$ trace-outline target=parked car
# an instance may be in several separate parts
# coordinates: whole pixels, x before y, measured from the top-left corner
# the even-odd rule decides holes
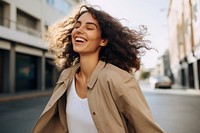
[[[157,76],[151,76],[149,79],[150,86],[153,88],[171,88],[172,84],[172,82],[170,78],[166,76],[159,75]]]

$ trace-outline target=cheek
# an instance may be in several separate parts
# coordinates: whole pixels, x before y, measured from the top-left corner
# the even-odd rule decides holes
[[[95,32],[91,33],[90,34],[90,38],[97,41],[100,40],[101,40],[101,35],[100,37],[99,33]]]
[[[75,33],[75,30],[72,30],[71,35],[71,39]]]
[[[75,33],[74,30],[71,32],[71,37],[70,38],[72,43],[74,43],[74,41],[73,37]]]

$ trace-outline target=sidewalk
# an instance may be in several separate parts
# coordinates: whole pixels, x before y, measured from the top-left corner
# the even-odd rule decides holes
[[[39,91],[30,91],[22,92],[18,92],[11,94],[7,93],[9,94],[0,94],[0,103],[2,102],[6,102],[10,101],[19,100],[31,98],[46,96],[50,96],[51,95],[53,90],[49,89],[51,90]]]
[[[200,90],[198,90],[187,88],[182,88],[181,86],[177,85],[173,85],[171,89],[170,88],[168,89],[152,89],[154,88],[148,89],[143,89],[144,92],[160,93],[166,94],[170,94],[183,95],[200,96]]]

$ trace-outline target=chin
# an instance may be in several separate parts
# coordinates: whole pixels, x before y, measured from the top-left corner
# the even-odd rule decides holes
[[[83,52],[82,50],[78,49],[73,49],[73,51],[79,54]]]

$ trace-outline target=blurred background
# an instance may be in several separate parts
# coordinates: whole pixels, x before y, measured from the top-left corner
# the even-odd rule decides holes
[[[139,1],[135,0],[120,0],[116,2],[112,0],[107,1],[105,0],[37,0],[33,1],[17,0],[2,0],[0,3],[0,93],[13,93],[32,90],[44,90],[51,89],[56,82],[58,77],[58,73],[52,61],[52,55],[47,52],[46,46],[42,38],[42,34],[47,28],[51,24],[57,20],[69,14],[73,7],[82,2],[86,2],[93,5],[98,5],[102,9],[117,18],[119,18],[124,25],[137,30],[140,25],[144,25],[148,28],[148,34],[147,38],[152,42],[148,45],[157,50],[146,51],[146,54],[141,58],[142,62],[141,68],[139,72],[136,72],[137,79],[147,80],[152,76],[163,75],[168,76],[173,84],[192,89],[199,90],[200,82],[200,21],[200,5],[198,0],[178,0],[174,1],[170,0],[150,0],[152,1],[142,0]]]
[[[33,0],[1,0],[0,3],[0,103],[9,101],[13,96],[19,96],[26,97],[22,93],[31,96],[37,92],[38,96],[44,92],[51,92],[57,81],[59,73],[55,67],[53,61],[53,57],[47,50],[47,48],[42,38],[42,34],[47,28],[51,24],[69,14],[75,6],[83,2],[98,6],[113,16],[122,20],[120,20],[124,25],[137,30],[140,25],[144,25],[148,28],[148,34],[147,38],[152,42],[148,45],[157,50],[146,51],[145,55],[141,57],[142,62],[140,70],[135,73],[135,75],[139,82],[143,90],[151,90],[148,88],[170,88],[170,90],[189,90],[198,95],[200,92],[200,0],[116,0]],[[157,119],[160,123],[167,127],[163,121],[158,118]],[[5,103],[2,107],[8,106]],[[42,110],[37,110],[38,114]]]

